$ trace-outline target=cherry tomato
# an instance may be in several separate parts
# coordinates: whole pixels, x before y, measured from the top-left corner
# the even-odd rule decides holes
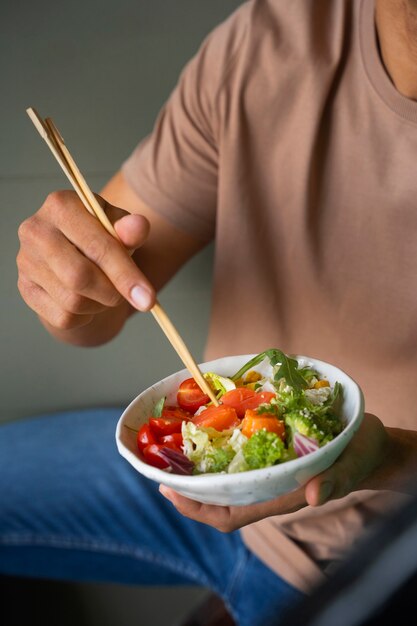
[[[193,414],[189,412],[184,410],[179,407],[173,406],[168,406],[163,408],[162,412],[161,417],[174,418],[172,417],[178,418],[183,420],[185,419],[190,420]]]
[[[161,444],[171,444],[175,445],[178,449],[180,452],[183,444],[183,438],[181,433],[180,432],[176,432],[162,437],[160,439]]]
[[[143,451],[146,446],[157,443],[157,440],[155,436],[152,432],[148,423],[145,423],[139,430],[137,434],[137,443],[139,450]]]
[[[162,469],[168,468],[169,464],[160,454],[160,449],[165,446],[158,444],[151,444],[146,446],[143,451],[143,455],[147,463],[153,466]]]
[[[276,397],[276,393],[265,391],[261,391],[263,392],[257,392],[256,394],[258,403],[257,406],[264,403],[270,403],[272,399]]]
[[[207,404],[210,400],[209,396],[205,394],[197,384],[193,378],[189,378],[182,382],[178,390],[177,397],[177,402],[181,408],[194,414],[200,406]]]
[[[193,423],[201,427],[210,427],[220,431],[239,426],[240,421],[234,408],[227,406],[221,405],[217,407],[210,407],[205,410],[199,415],[193,418]]]
[[[257,414],[253,409],[246,409],[245,416],[242,422],[242,434],[249,438],[256,432],[259,430],[264,429],[270,432],[276,433],[282,440],[285,440],[285,427],[284,422],[276,417],[276,415],[264,413],[265,414]]]
[[[237,388],[225,393],[221,398],[221,402],[225,405],[232,407],[236,410],[238,417],[243,418],[247,409],[256,409],[261,403],[269,403],[275,394],[271,392],[256,392],[245,387],[237,387]]]
[[[149,425],[152,433],[158,438],[175,433],[181,433],[182,422],[185,420],[175,417],[169,418],[161,417],[159,418],[149,418]]]
[[[253,400],[256,396],[256,392],[254,390],[244,387],[238,387],[226,393],[220,398],[223,405],[234,407],[240,417],[243,417],[245,410],[244,405],[248,403]]]
[[[174,450],[178,452],[182,452],[178,446],[170,442],[165,443],[151,444],[145,447],[142,453],[146,462],[153,466],[162,469],[168,468],[169,464],[160,453],[162,448],[169,448]]]
[[[276,395],[270,391],[261,391],[257,392],[247,388],[248,387],[235,387],[237,388],[226,392],[221,398],[222,403],[235,409],[238,417],[244,417],[246,409],[256,409],[261,404],[265,402],[270,402]]]

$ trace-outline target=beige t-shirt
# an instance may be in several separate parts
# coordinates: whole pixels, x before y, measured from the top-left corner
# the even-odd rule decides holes
[[[130,185],[145,202],[178,227],[204,240],[216,240],[212,314],[206,355],[209,359],[231,354],[254,353],[272,347],[329,361],[348,372],[363,387],[367,410],[378,414],[386,424],[415,429],[416,420],[414,382],[417,378],[417,103],[399,95],[381,64],[375,32],[373,0],[255,0],[246,3],[208,37],[194,59],[187,65],[173,94],[159,116],[153,134],[140,144],[123,168]],[[361,492],[315,509],[308,507],[294,514],[266,519],[243,529],[243,537],[252,550],[286,580],[304,590],[323,578],[320,563],[340,558],[368,524],[398,498],[387,493]]]

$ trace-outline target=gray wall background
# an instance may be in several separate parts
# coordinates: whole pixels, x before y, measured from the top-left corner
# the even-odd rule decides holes
[[[97,191],[118,168],[134,147],[152,128],[157,112],[174,86],[181,68],[196,50],[205,35],[240,4],[239,0],[76,0],[69,2],[48,0],[2,0],[0,7],[0,74],[1,78],[0,191],[1,210],[0,249],[2,307],[0,311],[1,379],[2,397],[0,419],[7,420],[44,411],[76,406],[119,403],[124,404],[146,386],[181,367],[179,360],[150,315],[136,315],[115,342],[103,347],[85,350],[55,343],[20,298],[16,288],[15,256],[18,246],[16,231],[19,223],[37,209],[51,190],[68,187],[67,181],[25,113],[27,106],[35,106],[43,116],[53,117],[92,188]],[[210,307],[211,249],[206,249],[161,293],[161,301],[198,358],[202,357]]]
[[[1,79],[0,116],[0,270],[1,304],[0,313],[1,387],[0,422],[53,410],[100,405],[125,405],[141,390],[182,366],[150,314],[136,315],[116,340],[101,348],[81,349],[54,342],[20,298],[16,288],[15,258],[18,247],[16,231],[20,222],[36,210],[50,191],[68,186],[56,163],[25,114],[27,106],[35,106],[42,115],[53,117],[92,188],[98,191],[139,141],[151,130],[156,114],[173,87],[184,64],[197,49],[204,36],[240,4],[239,0],[38,0],[3,0],[0,4],[0,73]],[[161,294],[161,301],[198,359],[202,358],[209,315],[212,249],[208,248],[189,263]],[[94,600],[94,606],[84,601],[88,624],[138,624],[137,619],[129,621],[141,590],[114,589],[112,596],[97,589],[81,587],[77,596]],[[201,596],[201,592],[186,590],[170,592],[169,612],[147,618],[142,608],[141,626],[173,623]],[[140,595],[143,607],[156,596],[148,593]]]

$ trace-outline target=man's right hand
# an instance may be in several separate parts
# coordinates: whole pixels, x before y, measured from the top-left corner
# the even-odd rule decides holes
[[[79,329],[90,324],[107,311],[123,307],[125,320],[133,308],[143,311],[149,310],[155,301],[154,289],[129,255],[143,245],[149,234],[149,222],[144,216],[125,212],[100,200],[115,228],[123,245],[110,235],[95,217],[88,213],[75,193],[71,191],[61,191],[50,194],[40,209],[21,224],[19,229],[20,249],[17,260],[19,274],[18,287],[24,300],[39,316],[49,330],[58,334]]]

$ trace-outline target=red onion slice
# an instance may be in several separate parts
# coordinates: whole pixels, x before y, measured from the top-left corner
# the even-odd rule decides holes
[[[162,447],[159,453],[169,465],[171,469],[174,473],[186,475],[191,475],[193,471],[194,464],[187,456],[182,453],[167,447]]]
[[[319,448],[318,442],[314,439],[301,434],[298,432],[296,432],[293,437],[293,443],[295,451],[298,457],[303,456],[315,451]]]

